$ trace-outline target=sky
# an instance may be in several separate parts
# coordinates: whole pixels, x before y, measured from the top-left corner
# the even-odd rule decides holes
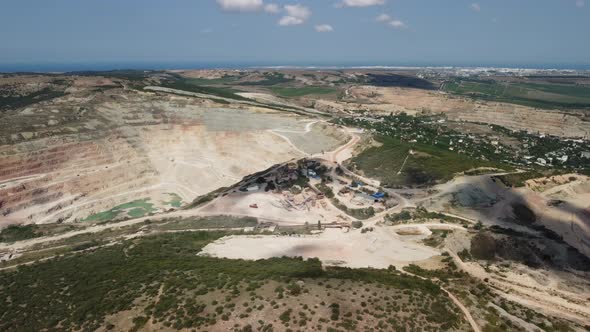
[[[479,66],[590,68],[590,0],[362,0],[60,0],[0,0],[0,70],[68,67],[79,69],[150,67],[238,67],[252,65],[346,66],[375,65],[406,66]]]

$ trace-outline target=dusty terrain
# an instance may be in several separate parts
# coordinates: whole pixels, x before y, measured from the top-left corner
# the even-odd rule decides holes
[[[316,130],[310,120],[296,115],[280,114],[276,111],[253,107],[233,108],[198,99],[131,91],[111,90],[102,94],[93,94],[85,90],[73,94],[17,111],[13,111],[4,116],[7,124],[17,124],[3,129],[2,138],[6,145],[0,146],[0,206],[2,224],[13,223],[39,223],[80,220],[123,203],[148,198],[158,212],[174,207],[162,202],[166,193],[177,194],[185,203],[220,187],[231,185],[247,175],[277,163],[331,148],[346,138],[335,131]],[[25,124],[38,130],[29,132],[22,131]]]
[[[246,237],[242,236],[223,238],[205,247],[200,254],[216,257],[257,260],[283,256],[311,258],[316,257],[327,265],[342,266],[354,268],[370,267],[375,268],[386,268],[392,265],[400,267],[411,262],[425,260],[440,253],[435,250],[417,244],[412,241],[404,240],[389,228],[375,227],[373,232],[362,233],[358,230],[327,229],[319,235],[295,236],[267,236],[263,235]]]
[[[590,216],[588,212],[590,208],[588,197],[588,184],[590,180],[586,175],[569,175],[529,180],[526,187],[519,188],[509,188],[488,176],[460,177],[450,182],[434,187],[437,192],[434,196],[420,200],[428,209],[455,213],[470,218],[532,234],[540,232],[534,226],[542,226],[556,233],[566,242],[584,254],[590,257]],[[515,214],[515,206],[526,206],[533,214],[532,220],[520,220],[519,216]],[[540,182],[546,185],[539,186]]]
[[[350,279],[349,290],[332,290],[316,279],[305,279],[309,266],[303,266],[303,274],[282,274],[290,284],[310,285],[307,294],[280,302],[280,306],[314,306],[315,311],[290,324],[332,326],[321,316],[335,314],[329,303],[317,307],[318,297],[341,302],[350,315],[333,326],[365,328],[385,326],[384,315],[371,313],[349,293],[362,291],[355,278],[366,277],[365,292],[380,292],[381,282],[393,282],[396,291],[409,287],[405,280],[429,282],[422,290],[439,295],[459,314],[451,330],[506,330],[511,326],[533,331],[569,324],[580,330],[590,318],[586,304],[590,293],[590,177],[575,172],[529,179],[516,189],[503,183],[497,176],[523,173],[519,168],[497,174],[466,176],[466,172],[452,173],[452,180],[429,187],[383,188],[381,182],[347,169],[343,163],[374,143],[372,130],[333,125],[330,121],[340,116],[357,116],[377,121],[379,116],[392,113],[424,114],[445,113],[448,127],[463,133],[492,134],[489,124],[564,137],[590,136],[590,125],[580,110],[540,110],[529,107],[470,99],[440,92],[438,80],[407,79],[413,73],[394,74],[395,84],[370,71],[319,71],[208,70],[143,73],[113,73],[103,76],[58,75],[51,77],[30,75],[2,77],[4,97],[24,97],[0,111],[0,231],[12,224],[42,224],[43,228],[16,228],[19,239],[0,244],[1,270],[20,272],[22,266],[87,255],[108,253],[123,266],[135,259],[137,271],[143,266],[143,256],[132,256],[137,247],[149,248],[143,254],[170,250],[169,256],[157,256],[153,261],[163,265],[187,255],[172,265],[166,285],[185,285],[175,289],[153,280],[134,283],[142,287],[131,309],[109,314],[106,321],[126,330],[141,322],[144,330],[171,329],[174,315],[190,326],[191,310],[202,310],[200,326],[226,330],[247,323],[255,325],[258,318],[286,314],[271,298],[283,299],[280,283],[273,279],[267,286],[231,283],[189,291],[177,291],[207,274],[216,282],[223,273],[242,275],[236,262],[257,281],[260,265],[288,262],[272,271],[286,271],[300,263]],[[206,309],[189,301],[166,312],[157,310],[196,292],[215,303]],[[229,319],[232,303],[238,301],[258,304]],[[371,310],[379,312],[389,299],[368,296]],[[271,321],[277,327],[289,327],[284,317]],[[409,303],[424,297],[405,290]],[[317,87],[334,89],[324,96],[313,93]],[[501,138],[502,144],[518,146],[517,139]],[[213,308],[223,297],[231,308]],[[473,175],[500,171],[496,168],[481,169]],[[429,302],[424,312],[441,313]],[[273,86],[293,94],[273,94]],[[175,244],[176,236],[191,240]],[[266,300],[253,294],[258,287]],[[194,270],[205,274],[192,280]],[[111,247],[126,249],[111,253]],[[429,83],[418,88],[407,86]]]

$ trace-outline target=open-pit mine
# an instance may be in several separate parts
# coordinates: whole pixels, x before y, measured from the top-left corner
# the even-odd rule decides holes
[[[468,77],[460,70],[424,68],[387,70],[359,69],[325,70],[291,69],[122,71],[37,74],[0,74],[0,331],[106,331],[203,330],[213,331],[366,330],[399,331],[582,331],[590,329],[590,72],[525,72],[475,71]]]

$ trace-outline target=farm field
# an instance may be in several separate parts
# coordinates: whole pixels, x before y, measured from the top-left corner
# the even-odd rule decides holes
[[[334,88],[329,87],[313,86],[308,86],[304,87],[272,87],[270,90],[274,93],[272,94],[278,95],[284,97],[299,97],[307,95],[319,95],[334,94],[338,92],[338,90]]]
[[[444,85],[445,91],[460,95],[464,95],[487,100],[512,103],[533,107],[544,108],[590,108],[590,87],[581,85],[533,83],[507,82],[476,80],[456,80]]]

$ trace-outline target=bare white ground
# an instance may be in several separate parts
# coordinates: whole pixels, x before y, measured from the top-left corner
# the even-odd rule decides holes
[[[434,249],[409,241],[405,241],[390,228],[386,227],[374,227],[374,231],[363,233],[359,230],[353,230],[346,232],[340,229],[326,229],[323,233],[316,235],[284,236],[230,236],[222,238],[206,246],[199,255],[237,259],[244,259],[253,260],[287,256],[291,257],[300,256],[304,258],[319,258],[324,265],[343,266],[354,268],[370,267],[375,268],[386,268],[391,265],[402,266],[417,261],[425,260],[440,253]]]

